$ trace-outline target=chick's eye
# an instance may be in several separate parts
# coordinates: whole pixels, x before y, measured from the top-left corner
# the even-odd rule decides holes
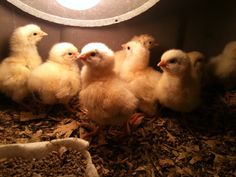
[[[169,63],[173,63],[171,64],[177,63],[177,60],[176,59],[173,59],[169,60]]]
[[[130,50],[130,47],[128,45],[127,49]]]
[[[36,34],[38,33],[33,33],[34,36],[38,35]]]
[[[199,62],[204,62],[204,59],[200,58],[196,61]]]
[[[73,54],[70,52],[67,54],[71,56]]]
[[[93,52],[89,55],[93,57],[96,56],[96,52]]]
[[[149,40],[149,44],[152,44],[151,40],[150,42]]]

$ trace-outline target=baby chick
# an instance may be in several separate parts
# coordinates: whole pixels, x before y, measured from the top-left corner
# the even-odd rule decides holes
[[[119,78],[113,70],[114,62],[114,54],[112,50],[108,48],[105,44],[101,43],[90,43],[84,46],[79,57],[82,61],[84,65],[81,72],[82,85],[82,89],[79,95],[80,103],[84,108],[88,110],[87,114],[88,118],[93,120],[101,126],[113,124],[118,124],[125,123],[132,116],[135,111],[137,107],[138,101],[134,95],[130,91],[127,87],[125,83]]]
[[[161,56],[161,60],[158,65],[163,71],[158,84],[157,89],[158,98],[160,103],[166,107],[176,111],[183,112],[189,112],[195,109],[199,105],[200,101],[200,86],[198,81],[199,80],[192,76],[192,67],[190,59],[187,54],[180,50],[172,49],[167,51]]]
[[[142,35],[135,36],[130,40],[132,41],[136,41],[141,43],[145,48],[149,50],[155,46],[156,45],[155,40],[156,39],[152,36],[147,34],[140,34]],[[120,73],[121,68],[124,61],[126,57],[126,53],[124,49],[122,50],[118,50],[120,51],[115,52],[115,63],[114,70],[116,73]]]
[[[155,42],[155,38],[152,36],[148,34],[142,34],[138,36],[135,36],[130,40],[140,42],[145,48],[150,50],[151,49],[158,44]]]
[[[225,89],[231,89],[236,86],[235,79],[236,81],[236,41],[231,41],[233,42],[229,42],[225,47],[222,53],[217,56],[210,59],[207,67],[209,67],[207,69],[211,71],[214,77],[219,80],[219,83],[223,85]]]
[[[192,76],[198,79],[200,81],[198,82],[203,82],[203,78],[205,74],[205,70],[206,62],[207,62],[205,57],[201,52],[195,51],[191,51],[193,52],[188,52],[187,54],[190,59],[192,67]]]
[[[39,56],[36,45],[43,37],[47,34],[41,30],[39,26],[32,24],[16,28],[11,37],[10,42],[10,56],[4,59],[0,65],[0,90],[15,101],[19,103],[26,97],[28,93],[27,82],[29,76],[32,70],[36,67],[42,63],[41,57]]]
[[[51,49],[49,53],[49,57],[47,61],[32,71],[29,78],[28,83],[28,87],[30,91],[37,94],[44,105],[45,104],[51,105],[53,104],[60,103],[64,104],[67,108],[69,100],[78,93],[81,87],[79,68],[76,62],[77,58],[79,54],[77,48],[73,44],[65,42],[61,42],[63,43],[58,43],[54,45]]]
[[[128,83],[131,90],[134,94],[139,100],[139,109],[143,112],[149,116],[153,116],[156,112],[157,101],[156,86],[158,83],[161,73],[155,70],[151,67],[149,67],[149,57],[150,53],[149,49],[142,44],[142,43],[135,41],[131,41],[124,45],[124,46],[126,54],[126,57],[123,63],[120,74],[121,78],[127,82]]]

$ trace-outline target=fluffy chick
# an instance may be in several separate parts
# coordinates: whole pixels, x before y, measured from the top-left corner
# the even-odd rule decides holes
[[[155,38],[152,36],[148,34],[140,34],[142,35],[135,36],[130,40],[135,41],[142,43],[141,44],[147,49],[151,49],[158,44],[155,42]]]
[[[121,124],[127,122],[127,121],[135,111],[137,107],[138,101],[135,96],[131,93],[124,82],[117,76],[113,70],[114,62],[114,54],[112,50],[108,48],[105,44],[101,43],[89,43],[83,47],[79,59],[81,59],[84,65],[81,72],[82,85],[82,89],[79,95],[81,105],[88,110],[87,114],[88,118],[95,121],[101,126],[112,124]]]
[[[236,86],[235,82],[236,78],[236,41],[232,41],[227,44],[226,45],[222,53],[217,56],[210,59],[208,65],[207,64],[207,69],[210,71],[213,76],[213,79],[218,79],[219,83],[222,84],[225,89],[230,89]]]
[[[206,64],[207,62],[205,56],[201,52],[195,51],[191,51],[193,52],[188,52],[187,54],[190,59],[192,67],[192,76],[198,79],[200,81],[198,82],[203,82],[204,74],[205,76]]]
[[[66,107],[70,99],[78,93],[81,87],[79,68],[76,62],[77,58],[79,54],[77,48],[73,44],[65,42],[61,42],[63,43],[58,43],[54,45],[51,49],[49,53],[49,57],[47,61],[32,71],[29,78],[28,83],[28,87],[31,92],[36,93],[39,97],[42,103],[50,105],[58,103],[63,103]]]
[[[152,36],[148,34],[140,34],[142,35],[135,36],[130,40],[132,41],[136,41],[142,44],[145,48],[150,50],[152,48],[156,45],[155,40],[156,39]],[[126,57],[126,53],[124,49],[122,50],[118,50],[120,51],[115,52],[115,63],[114,70],[116,73],[120,73],[121,68],[124,61]],[[125,47],[125,44],[124,45]]]
[[[161,56],[161,60],[158,65],[163,71],[157,87],[157,91],[159,102],[166,107],[176,111],[183,112],[189,112],[195,109],[200,103],[200,87],[198,79],[192,76],[192,67],[190,59],[187,54],[180,50],[172,49],[167,51]]]
[[[155,70],[151,67],[149,67],[149,59],[150,53],[149,49],[139,42],[135,41],[131,41],[124,45],[126,56],[125,61],[124,61],[122,66],[120,75],[122,79],[126,81],[128,83],[131,90],[134,94],[139,100],[139,109],[143,112],[149,116],[153,116],[156,112],[157,102],[156,85],[157,85],[160,78],[161,73]]]
[[[0,90],[15,101],[20,102],[28,95],[27,81],[30,74],[33,69],[42,63],[41,57],[39,56],[36,45],[43,37],[47,34],[41,30],[39,26],[32,24],[16,28],[12,35],[10,39],[10,56],[3,60],[0,66]]]

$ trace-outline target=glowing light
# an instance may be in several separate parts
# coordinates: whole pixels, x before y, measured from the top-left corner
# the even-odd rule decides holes
[[[97,5],[100,1],[101,0],[56,0],[59,4],[67,8],[74,10],[85,10],[93,7]]]

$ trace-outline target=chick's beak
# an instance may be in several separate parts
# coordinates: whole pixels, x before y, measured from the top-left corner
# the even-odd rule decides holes
[[[126,48],[126,44],[122,44],[121,46],[123,50],[124,49]]]
[[[73,55],[76,59],[79,58],[80,54],[79,52],[75,52],[74,54],[73,52]]]
[[[160,43],[156,42],[152,45],[155,47],[155,46],[159,46],[159,44]]]
[[[161,61],[156,65],[159,67],[166,67],[166,62],[162,61]]]
[[[85,61],[88,57],[88,53],[83,53],[85,54],[80,54],[78,55],[78,59]]]
[[[43,36],[47,36],[49,34],[45,33],[47,32],[41,31],[40,35]]]

